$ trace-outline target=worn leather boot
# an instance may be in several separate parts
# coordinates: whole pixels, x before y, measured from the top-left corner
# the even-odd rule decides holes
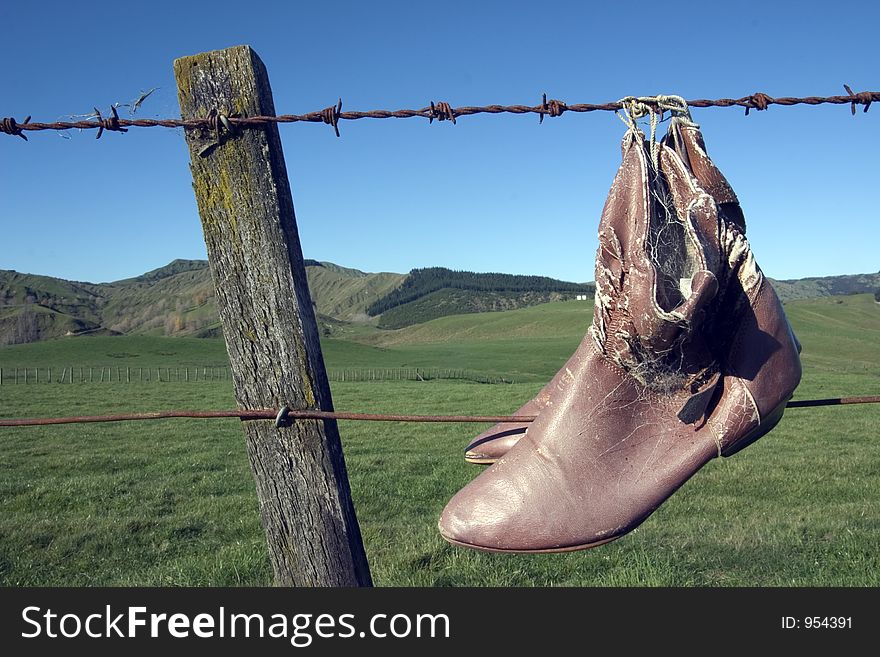
[[[700,187],[716,201],[719,214],[723,220],[738,227],[744,235],[746,227],[744,216],[735,193],[723,174],[708,156],[703,138],[698,126],[680,117],[673,117],[663,143],[674,150],[696,179]],[[507,453],[526,432],[530,423],[498,423],[471,440],[465,449],[465,460],[471,464],[490,465]],[[566,364],[541,391],[516,411],[512,415],[538,415],[551,400],[551,392],[566,381],[563,376],[570,363]]]
[[[490,551],[523,552],[561,552],[592,547],[613,540],[633,529],[711,458],[734,453],[769,431],[778,421],[800,377],[798,349],[779,302],[757,266],[735,215],[727,215],[690,172],[699,166],[700,153],[687,151],[687,126],[680,122],[675,136],[648,148],[641,133],[632,128],[623,139],[623,160],[602,213],[596,264],[597,302],[592,327],[563,372],[565,384],[552,393],[549,404],[510,451],[452,498],[438,523],[442,537],[455,544]]]

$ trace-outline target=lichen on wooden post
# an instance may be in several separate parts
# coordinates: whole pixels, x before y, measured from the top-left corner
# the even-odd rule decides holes
[[[194,186],[231,367],[235,394],[241,409],[290,408],[332,410],[333,406],[305,272],[288,179],[277,124],[230,132],[222,126],[219,144],[214,130],[186,130]],[[290,427],[277,429],[271,421],[242,423],[277,585],[335,586],[371,586],[371,578],[351,495],[336,421],[297,421]],[[266,68],[251,47],[240,46],[179,59],[174,62],[182,118],[203,118],[214,112],[227,116],[275,115]]]

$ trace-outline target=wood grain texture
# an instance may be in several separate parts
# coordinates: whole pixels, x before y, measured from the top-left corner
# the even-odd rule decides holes
[[[305,272],[288,178],[276,123],[261,129],[250,129],[223,136],[222,143],[205,151],[204,147],[216,139],[212,130],[188,130],[185,137],[190,151],[193,182],[233,376],[236,399],[243,409],[276,408],[287,404],[290,408],[332,410],[333,406]],[[276,584],[300,586],[371,586],[371,577],[352,500],[336,421],[296,421],[292,427],[277,429],[272,422],[250,422],[243,425]],[[179,59],[174,62],[182,118],[205,117],[214,109],[225,115],[275,115],[275,110],[266,69],[254,51],[245,45]]]

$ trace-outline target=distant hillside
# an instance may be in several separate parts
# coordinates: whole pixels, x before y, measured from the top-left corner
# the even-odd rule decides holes
[[[578,295],[593,296],[594,285],[565,282],[546,277],[460,271],[436,267],[412,270],[399,287],[367,307],[367,313],[372,316],[381,316],[378,323],[379,328],[395,329],[455,314],[510,310],[558,300],[574,298]]]
[[[70,281],[43,276],[0,270],[0,308],[8,309],[33,304],[39,305],[59,313],[75,315],[87,323],[100,323],[100,309],[106,299],[107,292],[101,285]]]
[[[781,300],[785,302],[797,299],[806,299],[855,294],[869,293],[873,294],[880,289],[880,272],[872,274],[861,274],[799,279],[799,280],[771,280],[773,286]]]
[[[584,335],[592,319],[594,305],[592,298],[587,301],[573,301],[555,302],[480,315],[464,314],[446,316],[392,331],[374,331],[358,336],[353,336],[352,340],[375,347],[384,348],[430,344],[443,344],[452,349],[463,343],[498,342],[518,342],[523,345],[533,341],[571,340],[575,346]]]
[[[319,313],[342,321],[364,322],[370,319],[367,313],[367,308],[378,300],[385,297],[395,289],[406,279],[405,275],[393,273],[374,273],[370,274],[354,269],[350,269],[329,263],[318,263],[318,266],[308,266],[307,271],[310,291],[316,303]]]
[[[103,328],[100,324],[92,322],[34,303],[21,307],[0,307],[0,345],[28,343],[67,335],[84,334],[114,334],[114,332]]]
[[[480,291],[444,288],[427,294],[413,301],[391,308],[380,315],[377,327],[384,329],[397,329],[452,315],[506,311],[574,298],[577,295],[554,292],[524,291]]]
[[[9,271],[0,270],[0,345],[31,342],[82,332],[102,331],[101,309],[106,301],[106,292],[101,286]]]
[[[30,342],[74,335],[121,334],[214,337],[221,336],[213,286],[206,260],[177,260],[137,277],[101,284],[68,281],[51,277],[0,270],[0,345]],[[396,329],[418,325],[445,316],[512,310],[586,295],[592,299],[594,285],[570,283],[544,277],[462,272],[441,268],[415,269],[410,274],[368,273],[327,262],[306,260],[306,271],[322,335],[354,337],[378,329]],[[773,282],[783,301],[871,292],[880,289],[880,273]]]
[[[206,260],[175,260],[167,265],[136,277],[103,284],[82,283],[38,275],[0,270],[0,345],[22,343],[73,335],[98,333],[214,337],[221,335],[213,285]],[[407,276],[388,272],[372,274],[308,259],[305,263],[311,293],[323,332],[334,335],[345,322],[374,322],[366,313],[366,307],[395,289]]]
[[[151,271],[134,278],[121,280],[112,284],[115,286],[122,286],[139,283],[148,284],[183,273],[187,272],[207,270],[208,266],[207,261],[201,260],[196,260],[176,259],[167,265]]]

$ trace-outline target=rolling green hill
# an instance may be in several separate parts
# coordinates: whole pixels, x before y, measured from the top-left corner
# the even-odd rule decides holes
[[[512,310],[481,314],[465,314],[442,317],[393,331],[376,331],[351,338],[361,343],[387,347],[404,345],[499,341],[518,341],[537,338],[562,338],[577,341],[583,336],[592,318],[593,302],[589,301],[560,301]]]
[[[214,338],[222,335],[216,310],[214,290],[206,260],[178,260],[139,276],[110,283],[93,284],[0,270],[0,345],[23,343],[84,334],[114,335],[121,334]],[[452,271],[444,268],[415,269],[408,274],[363,272],[326,262],[306,260],[306,269],[322,335],[377,343],[395,343],[401,339],[398,329],[418,327],[439,318],[490,312],[497,313],[572,299],[577,295],[593,296],[593,284],[575,284],[544,277]],[[880,273],[772,282],[785,302],[808,298],[835,298],[839,295],[871,293],[880,288]]]
[[[380,317],[378,327],[391,329],[400,328],[448,315],[506,310],[536,305],[552,301],[593,295],[595,288],[592,284],[571,283],[546,277],[460,271],[456,271],[441,267],[413,269],[397,288],[367,307],[367,314]]]
[[[107,292],[101,285],[62,280],[51,277],[0,270],[0,308],[10,309],[31,304],[42,306],[58,312],[77,316],[83,321],[97,324],[100,320],[101,307],[105,301]]]
[[[168,278],[180,273],[207,270],[208,266],[207,261],[201,260],[196,260],[176,259],[167,265],[150,271],[133,278],[120,280],[112,284],[115,286],[121,286],[137,284],[148,284]]]
[[[471,313],[495,312],[533,306],[561,300],[565,295],[555,292],[477,291],[445,288],[425,295],[413,301],[391,308],[380,315],[378,323],[378,328],[395,329],[415,325],[441,317]]]
[[[168,265],[133,278],[102,284],[82,283],[0,269],[0,344],[16,344],[85,333],[165,335],[173,336],[214,337],[220,336],[213,286],[207,262],[200,260],[176,260]],[[340,331],[340,322],[370,321],[365,312],[366,307],[398,286],[405,276],[391,273],[370,274],[332,264],[309,261],[306,268],[311,293],[326,334]]]
[[[376,273],[370,274],[354,269],[350,269],[329,263],[318,263],[318,265],[307,267],[310,291],[320,313],[334,319],[352,322],[365,322],[370,320],[366,310],[368,306],[397,288],[407,276],[394,273]]]
[[[874,293],[880,289],[880,271],[879,273],[834,276],[793,280],[780,280],[770,279],[773,286],[783,303],[797,299],[806,299],[854,294]]]
[[[786,304],[785,311],[799,339],[805,345],[801,357],[805,365],[828,372],[864,372],[876,369],[880,359],[880,305],[870,293],[844,296],[792,301]]]
[[[447,368],[474,371],[522,383],[548,380],[580,342],[592,318],[592,302],[565,301],[502,312],[448,316],[396,330],[383,331],[369,326],[343,323],[321,339],[324,355],[329,370],[352,368]],[[876,370],[880,357],[880,305],[868,294],[794,301],[786,304],[786,312],[804,348],[802,359],[806,368],[822,372],[841,389],[846,389],[846,377]],[[54,340],[0,348],[0,367],[128,366],[132,367],[215,366],[227,364],[223,340],[136,335],[122,337],[93,337],[81,340]],[[840,390],[811,389],[807,380],[801,388],[821,397]],[[853,394],[871,394],[871,390],[853,390]]]
[[[101,308],[106,301],[106,292],[101,286],[9,271],[0,271],[0,344],[25,343],[83,332],[102,330]]]
[[[136,277],[103,284],[80,283],[9,271],[0,271],[0,344],[12,344],[94,332],[175,336],[214,337],[221,336],[210,272],[205,260],[175,260],[170,264]],[[384,272],[369,273],[325,262],[306,260],[306,270],[323,335],[341,336],[361,332],[361,326],[378,326],[391,329],[416,324],[442,316],[503,310],[555,301],[576,291],[592,294],[592,287],[540,277],[456,272],[441,268],[415,270],[408,275]],[[377,316],[377,308],[387,311]]]
[[[114,332],[105,329],[99,324],[52,309],[39,304],[34,303],[23,306],[0,308],[0,335],[5,335],[7,343],[14,344],[35,342],[60,336],[65,336],[96,333],[103,334],[113,334]]]

